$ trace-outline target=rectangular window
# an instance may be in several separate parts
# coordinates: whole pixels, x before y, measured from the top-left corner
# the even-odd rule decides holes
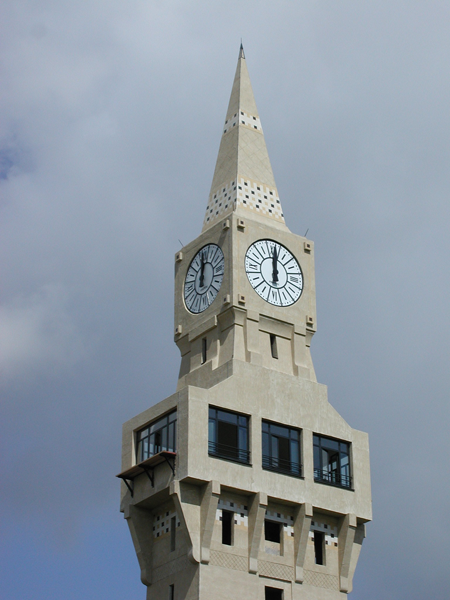
[[[314,453],[314,479],[317,481],[351,489],[352,485],[350,466],[350,443],[318,435],[313,435]]]
[[[171,552],[175,551],[176,547],[176,518],[175,516],[171,518],[170,525],[170,550]]]
[[[233,512],[222,510],[222,544],[230,546],[232,545],[234,516]]]
[[[281,543],[281,523],[269,520],[265,520],[264,524],[264,528],[265,540],[270,542]]]
[[[269,587],[265,586],[265,600],[283,600],[283,590],[281,589]]]
[[[270,340],[271,352],[272,358],[278,359],[277,342],[277,340],[276,335],[272,334],[270,334]]]
[[[203,364],[206,362],[207,358],[207,338],[203,338],[202,341],[202,353],[201,364]]]
[[[209,455],[242,463],[249,464],[250,460],[250,453],[248,447],[248,431],[249,417],[240,414],[211,407],[209,409],[209,428],[208,447]]]
[[[169,600],[174,600],[175,598],[174,588],[174,584],[170,584],[172,585],[169,585]]]
[[[319,565],[325,565],[325,560],[324,562],[325,555],[324,532],[314,531],[314,545],[315,559],[315,563]]]
[[[300,460],[300,431],[297,429],[266,421],[262,421],[262,464],[264,469],[269,470],[273,470],[280,473],[301,477],[302,471]]]
[[[176,431],[177,411],[173,412],[159,419],[143,429],[137,432],[136,437],[136,462],[138,463],[149,458],[154,455],[162,451],[167,451],[176,452]]]

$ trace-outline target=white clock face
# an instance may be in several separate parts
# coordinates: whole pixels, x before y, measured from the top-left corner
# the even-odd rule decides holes
[[[199,250],[191,262],[186,275],[184,287],[184,296],[185,304],[188,310],[195,314],[201,313],[209,307],[216,297],[220,289],[222,283],[224,272],[224,256],[220,247],[215,244],[208,244]]]
[[[264,300],[273,305],[282,307],[292,305],[299,299],[303,289],[303,276],[299,263],[290,251],[280,244],[272,240],[259,240],[251,245],[248,249],[245,258],[245,269],[250,283],[254,289]]]

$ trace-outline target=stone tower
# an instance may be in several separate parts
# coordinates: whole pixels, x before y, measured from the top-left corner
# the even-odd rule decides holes
[[[313,242],[292,233],[286,226],[243,53],[241,48],[201,235],[175,255],[175,340],[182,354],[177,392],[127,422],[123,429],[121,509],[129,526],[149,600],[307,600],[338,600],[352,590],[352,580],[371,510],[368,435],[351,428],[327,401],[327,386],[317,383],[310,353],[310,341],[316,329],[316,314]]]

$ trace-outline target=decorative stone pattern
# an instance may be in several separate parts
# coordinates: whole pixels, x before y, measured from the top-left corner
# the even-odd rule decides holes
[[[252,212],[268,217],[273,218],[278,221],[284,223],[284,217],[276,188],[271,188],[261,183],[245,178],[239,177],[236,186],[236,181],[230,182],[211,194],[207,207],[204,222],[205,225],[218,220],[238,207],[250,210]]]
[[[338,546],[337,527],[333,527],[325,523],[321,523],[317,521],[311,521],[311,525],[309,533],[309,539],[312,543],[314,540],[314,531],[319,531],[325,533],[325,544],[336,547]]]
[[[170,528],[171,518],[175,516],[177,527],[180,527],[180,522],[177,515],[176,511],[171,512],[167,511],[162,513],[154,515],[153,536],[155,538],[159,538],[165,535],[170,533]]]
[[[304,569],[304,583],[312,586],[319,587],[326,589],[335,590],[339,590],[339,580],[337,576],[335,576],[323,573],[319,573]]]
[[[284,217],[276,188],[269,187],[259,182],[239,177],[238,181],[237,198],[237,206],[249,209],[254,212],[265,216],[274,218],[279,221],[284,223]]]
[[[224,129],[223,134],[225,134],[238,125],[241,126],[245,126],[258,131],[262,132],[262,128],[260,120],[258,116],[251,115],[244,111],[240,110],[239,113],[236,113],[230,118],[225,121]]]
[[[294,533],[293,523],[294,519],[292,515],[285,515],[281,513],[274,511],[266,510],[266,518],[270,519],[271,521],[275,521],[283,524],[283,529],[286,535],[293,537]]]
[[[154,583],[164,578],[175,574],[181,571],[185,571],[190,564],[186,556],[183,556],[179,558],[168,562],[156,568],[152,572],[152,579]]]
[[[232,501],[227,500],[219,499],[218,506],[216,513],[216,521],[222,521],[222,510],[226,510],[234,513],[234,522],[236,525],[240,525],[248,527],[248,506],[238,504]]]
[[[210,194],[210,196],[206,210],[204,225],[213,221],[219,220],[224,214],[232,212],[236,208],[237,190],[237,186],[236,181],[232,181]]]
[[[246,557],[228,553],[212,550],[211,549],[210,556],[210,564],[230,569],[244,572],[248,570],[248,562]]]
[[[273,579],[278,579],[288,581],[292,581],[294,578],[294,569],[289,566],[267,561],[259,560],[258,563],[258,570],[260,575],[272,578]]]

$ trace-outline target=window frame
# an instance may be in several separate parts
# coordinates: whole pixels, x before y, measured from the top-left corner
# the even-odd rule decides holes
[[[301,461],[302,455],[301,439],[302,435],[302,429],[268,420],[262,419],[261,427],[262,445],[262,468],[265,470],[274,471],[278,473],[299,478],[303,478],[303,466]],[[272,438],[278,438],[280,437],[289,440],[289,450],[290,458],[288,462],[285,459],[273,456],[274,448]],[[292,460],[292,445],[294,441],[297,446],[298,458],[298,462]],[[275,427],[286,431],[288,435],[284,436],[277,436]],[[265,451],[265,435],[268,435],[267,444],[268,455]]]
[[[208,455],[215,458],[223,459],[245,465],[251,465],[250,438],[250,416],[234,411],[210,405],[208,408]],[[220,432],[219,429],[219,422],[237,427],[237,446],[227,445],[218,441]],[[228,415],[228,418],[220,418],[219,413],[223,416]],[[233,423],[233,417],[236,417],[236,423]]]
[[[313,436],[313,458],[314,480],[316,482],[353,491],[353,482],[351,460],[351,450],[352,446],[351,442],[332,437],[314,433]],[[330,456],[331,453],[338,457],[336,463],[336,468],[332,468],[332,464]],[[328,453],[327,466],[323,464],[324,453]]]
[[[146,425],[135,432],[135,450],[136,464],[138,464],[162,451],[176,452],[177,444],[177,409],[175,409],[159,417]]]

